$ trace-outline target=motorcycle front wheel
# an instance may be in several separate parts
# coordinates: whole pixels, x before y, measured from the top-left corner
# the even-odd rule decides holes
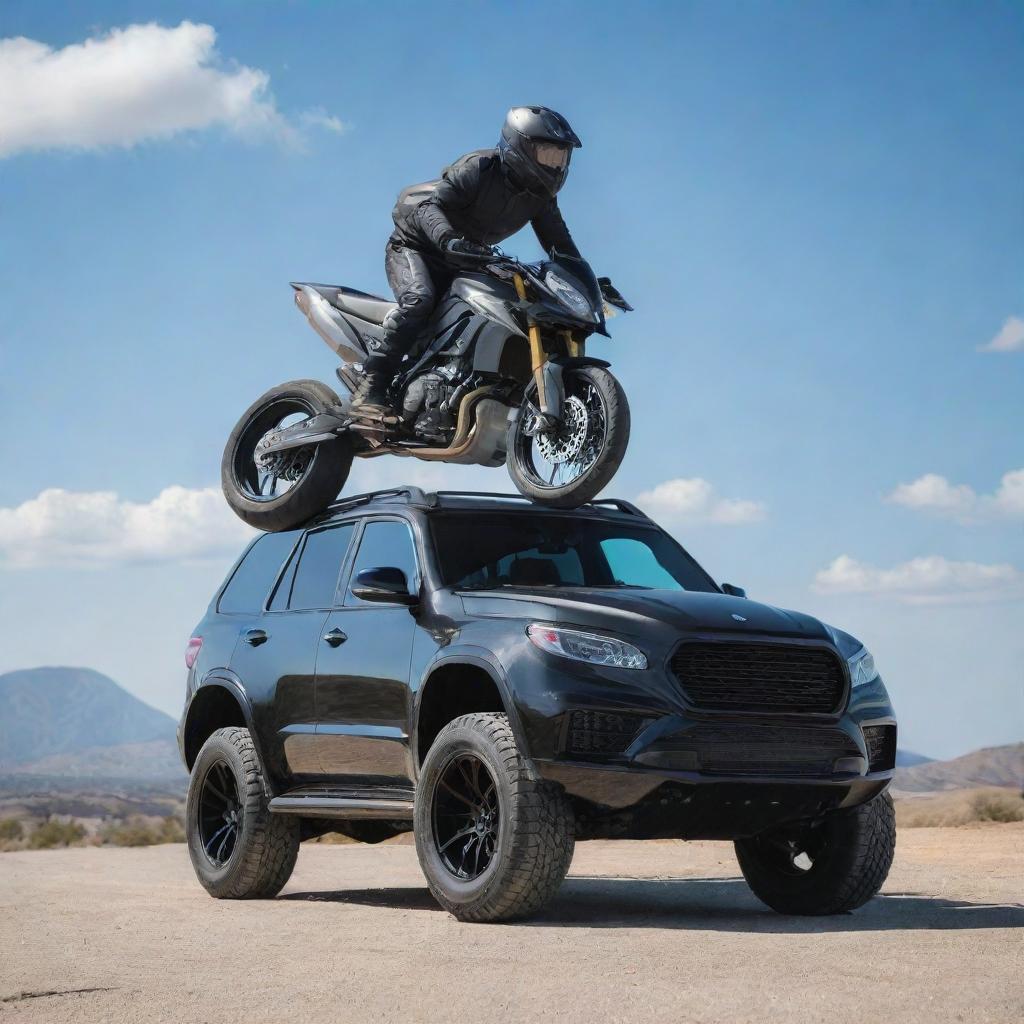
[[[325,509],[335,499],[348,476],[353,459],[352,442],[346,437],[288,450],[267,458],[258,458],[258,444],[267,434],[338,406],[338,398],[329,387],[315,380],[300,380],[283,384],[265,393],[243,414],[230,435],[223,454],[221,468],[222,488],[229,506],[247,524],[261,531],[278,532],[299,526]]]
[[[583,366],[566,370],[563,377],[565,394],[561,423],[556,429],[538,430],[536,383],[531,383],[527,389],[519,415],[509,429],[507,463],[510,476],[520,493],[534,501],[554,507],[573,508],[592,500],[612,479],[624,457],[630,435],[630,413],[625,393],[616,378],[603,367]]]

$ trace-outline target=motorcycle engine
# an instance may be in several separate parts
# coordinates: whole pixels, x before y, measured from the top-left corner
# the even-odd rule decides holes
[[[411,425],[414,435],[430,440],[445,441],[455,424],[454,418],[444,406],[456,390],[456,385],[440,372],[428,372],[416,378],[406,389],[403,399],[403,418],[406,424]]]

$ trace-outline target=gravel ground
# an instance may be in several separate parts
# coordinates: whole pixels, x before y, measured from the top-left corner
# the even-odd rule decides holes
[[[852,915],[826,919],[785,918],[766,910],[747,890],[728,843],[594,842],[579,845],[570,875],[554,904],[539,919],[515,925],[461,925],[436,907],[425,888],[412,846],[305,846],[283,896],[268,902],[230,903],[211,900],[195,881],[184,846],[0,854],[0,1022],[191,1022],[433,1021],[688,1022],[925,1022],[1024,1021],[1024,824],[973,827],[912,829],[900,833],[896,862],[882,896]]]

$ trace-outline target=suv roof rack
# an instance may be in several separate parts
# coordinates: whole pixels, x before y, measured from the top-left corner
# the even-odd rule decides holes
[[[425,508],[435,508],[441,498],[480,498],[501,501],[517,501],[543,509],[543,506],[520,494],[496,492],[447,490],[439,490],[435,492],[424,492],[422,488],[413,485],[375,490],[335,501],[324,512],[338,513],[381,499],[391,498],[404,501],[408,504]],[[610,506],[620,512],[640,518],[649,519],[644,512],[627,500],[615,498],[602,498],[585,503],[582,508],[595,508],[599,506]]]
[[[328,507],[326,511],[333,512],[345,511],[363,504],[387,497],[400,498],[404,497],[409,504],[428,506],[434,504],[421,488],[413,486],[380,489],[356,495],[333,502]]]
[[[428,501],[431,497],[436,498],[450,497],[483,498],[501,500],[514,500],[537,505],[540,509],[545,507],[520,494],[512,494],[496,492],[439,490],[430,495],[426,496]],[[636,506],[626,500],[614,498],[593,499],[580,507],[592,507],[604,505],[608,505],[623,513],[647,519],[646,514]]]

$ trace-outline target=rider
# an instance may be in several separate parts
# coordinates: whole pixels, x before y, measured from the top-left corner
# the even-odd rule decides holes
[[[544,249],[579,258],[579,253],[560,213],[555,196],[566,180],[572,150],[582,145],[564,117],[547,107],[513,107],[507,114],[497,148],[467,153],[444,170],[442,179],[408,187],[400,195],[393,212],[395,227],[386,247],[385,270],[398,304],[384,319],[384,338],[370,342],[371,353],[364,363],[362,377],[353,396],[352,409],[361,414],[380,415],[388,412],[387,389],[400,363],[459,269],[492,252],[490,248],[530,223]]]

